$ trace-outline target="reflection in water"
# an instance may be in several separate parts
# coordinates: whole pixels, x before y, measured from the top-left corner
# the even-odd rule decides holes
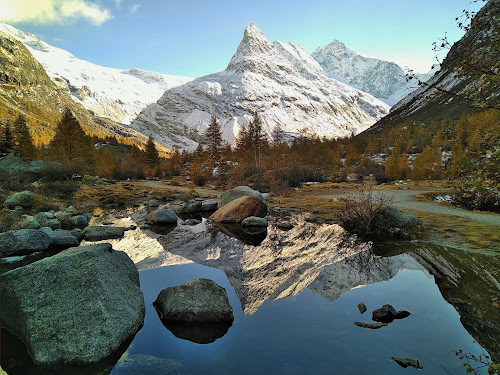
[[[113,375],[142,375],[146,374],[163,375],[178,375],[185,374],[185,372],[182,364],[176,361],[169,359],[159,358],[155,356],[144,354],[139,354],[131,356],[124,355],[113,370]]]
[[[267,227],[245,227],[241,225],[237,224],[217,223],[213,223],[209,222],[207,225],[212,236],[212,238],[215,238],[219,230],[227,235],[236,239],[247,245],[257,246],[261,244],[267,236]]]
[[[193,323],[177,323],[162,321],[165,327],[176,337],[196,343],[201,344],[209,344],[224,336],[232,325],[232,322]]]

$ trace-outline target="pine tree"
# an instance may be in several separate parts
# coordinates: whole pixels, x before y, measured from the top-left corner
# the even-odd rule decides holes
[[[34,158],[36,150],[34,145],[26,123],[25,117],[23,115],[19,115],[16,119],[14,124],[15,138],[15,153],[22,158],[28,160]]]
[[[261,167],[262,154],[266,146],[268,146],[267,138],[263,130],[262,122],[256,111],[254,113],[253,119],[249,125],[249,134],[250,146],[253,150],[255,165],[257,167]]]
[[[5,126],[5,128],[3,138],[0,143],[0,153],[10,153],[14,152],[14,140],[12,134],[10,121],[8,121]]]
[[[277,146],[284,142],[284,131],[282,126],[278,123],[274,128],[272,133],[273,143],[276,147]]]
[[[146,168],[152,168],[156,167],[159,163],[159,155],[155,145],[153,137],[150,135],[147,142],[145,150],[145,155],[144,157],[146,165]]]
[[[222,146],[222,138],[218,121],[215,115],[213,115],[211,121],[206,130],[204,136],[204,144],[207,145],[207,149],[212,167],[216,163],[220,161],[221,152]]]

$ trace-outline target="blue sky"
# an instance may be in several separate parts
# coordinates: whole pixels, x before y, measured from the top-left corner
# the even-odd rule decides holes
[[[350,48],[364,55],[393,61],[421,72],[428,71],[433,63],[432,43],[447,33],[451,41],[458,40],[463,34],[456,26],[455,18],[464,8],[476,10],[483,4],[471,4],[471,0],[422,0],[418,2],[405,0],[299,0],[255,0],[251,1],[205,0],[146,0],[0,0],[0,21],[9,23],[25,31],[34,33],[50,44],[66,49],[78,57],[101,65],[119,68],[137,67],[169,74],[197,77],[225,69],[241,40],[245,26],[253,21],[271,41],[278,40],[300,44],[311,52],[335,39],[342,41]]]

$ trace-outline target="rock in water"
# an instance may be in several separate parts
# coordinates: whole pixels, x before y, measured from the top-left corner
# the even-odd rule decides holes
[[[4,327],[21,338],[35,362],[41,364],[51,364],[60,363],[80,365],[94,363],[108,356],[141,326],[145,311],[144,299],[139,287],[139,278],[137,268],[125,253],[113,250],[110,243],[90,246],[71,248],[56,255],[8,272],[0,276],[0,283],[2,287],[0,316]]]
[[[4,203],[4,205],[8,207],[9,209],[13,209],[17,206],[19,206],[25,208],[31,208],[34,202],[34,196],[33,192],[29,191],[22,191],[8,196]]]
[[[121,227],[97,226],[88,226],[83,231],[83,236],[85,240],[90,241],[96,241],[112,239],[118,239],[123,237],[125,232],[130,228]]]
[[[363,314],[367,311],[367,309],[366,305],[362,302],[359,302],[357,306],[360,313]]]
[[[151,215],[151,222],[155,225],[173,225],[177,224],[178,219],[176,215],[172,212],[164,208],[162,208],[155,210]]]
[[[355,325],[359,327],[373,329],[378,329],[384,327],[389,325],[385,323],[374,323],[358,322],[354,322],[354,326]]]
[[[396,311],[393,306],[386,304],[382,308],[372,311],[372,320],[377,321],[375,322],[390,323],[397,319],[402,319],[407,317],[412,314],[404,310]]]
[[[218,201],[218,208],[221,208],[232,201],[245,196],[254,196],[260,199],[267,207],[267,201],[259,191],[251,189],[250,187],[244,186],[239,186],[221,194],[220,195]]]
[[[422,371],[423,367],[418,360],[410,358],[402,357],[391,357],[391,360],[395,362],[399,365],[404,368],[406,368],[410,366]]]
[[[52,242],[51,238],[47,234],[35,229],[20,229],[22,230],[17,230],[0,233],[0,257],[16,255],[27,255],[48,249]]]
[[[168,322],[204,323],[217,322],[232,322],[234,319],[233,312],[225,289],[219,286],[211,280],[198,278],[181,285],[167,288],[162,290],[153,304],[162,320]]]
[[[267,213],[267,206],[258,198],[254,196],[243,196],[243,197],[236,199],[225,205],[210,216],[210,219],[216,222],[227,223],[240,223],[245,219],[251,216],[261,217],[265,217]]]

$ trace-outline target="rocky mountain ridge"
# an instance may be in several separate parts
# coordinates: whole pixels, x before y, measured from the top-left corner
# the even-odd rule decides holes
[[[219,118],[223,139],[230,144],[234,142],[241,128],[247,125],[255,110],[260,115],[266,134],[270,137],[274,128],[279,124],[290,136],[298,136],[304,131],[326,137],[347,137],[365,130],[388,112],[389,106],[372,96],[328,77],[322,68],[302,47],[278,42],[270,43],[256,25],[250,24],[245,30],[243,38],[226,70],[199,78],[178,87],[168,90],[158,101],[144,109],[131,126],[141,132],[154,134],[157,140],[173,148],[194,149],[214,114]]]

